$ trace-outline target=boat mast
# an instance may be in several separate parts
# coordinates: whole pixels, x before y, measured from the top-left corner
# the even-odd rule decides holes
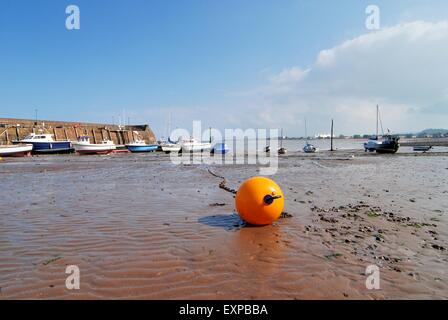
[[[333,118],[331,121],[331,147],[330,151],[334,151],[333,146]]]
[[[307,122],[305,117],[305,134],[306,144],[308,144],[307,128]]]
[[[377,106],[376,111],[376,137],[378,140],[378,129],[379,113],[379,107],[377,104],[376,108]]]
[[[167,141],[169,140],[171,131],[171,113],[169,113],[168,117],[167,132]]]
[[[280,148],[282,148],[283,136],[283,128],[281,128],[281,137],[280,144]]]

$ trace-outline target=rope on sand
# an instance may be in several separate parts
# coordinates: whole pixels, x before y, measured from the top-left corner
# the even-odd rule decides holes
[[[222,179],[222,180],[219,185],[219,189],[220,188],[224,190],[233,194],[236,194],[237,192],[237,191],[226,186],[227,180],[226,178],[215,173],[209,169],[208,168],[208,172],[212,175],[218,178]]]

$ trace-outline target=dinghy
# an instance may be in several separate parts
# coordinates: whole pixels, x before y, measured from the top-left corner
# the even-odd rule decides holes
[[[413,149],[415,151],[419,151],[426,152],[430,150],[431,148],[432,150],[432,146],[414,146]]]

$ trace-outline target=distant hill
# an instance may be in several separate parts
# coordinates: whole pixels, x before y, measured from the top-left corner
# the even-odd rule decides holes
[[[421,135],[444,135],[448,134],[448,129],[425,129],[418,134]]]

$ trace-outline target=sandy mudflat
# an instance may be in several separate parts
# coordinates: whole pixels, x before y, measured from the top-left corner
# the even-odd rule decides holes
[[[280,158],[278,171],[274,177],[286,195],[286,211],[294,216],[265,227],[245,227],[234,212],[233,195],[218,188],[220,180],[208,173],[206,165],[174,165],[163,154],[95,156],[48,156],[23,159],[8,159],[0,162],[0,299],[56,298],[73,299],[119,298],[160,299],[381,299],[448,298],[448,154],[381,156],[357,152],[353,159],[350,151],[341,151],[333,155],[323,152],[315,156],[290,155]],[[244,179],[258,174],[258,167],[251,165],[212,165],[211,170],[227,178],[229,187],[236,188]],[[364,269],[371,264],[379,265],[381,273],[381,290],[366,290]],[[81,271],[81,290],[65,289],[66,265],[78,265]]]

